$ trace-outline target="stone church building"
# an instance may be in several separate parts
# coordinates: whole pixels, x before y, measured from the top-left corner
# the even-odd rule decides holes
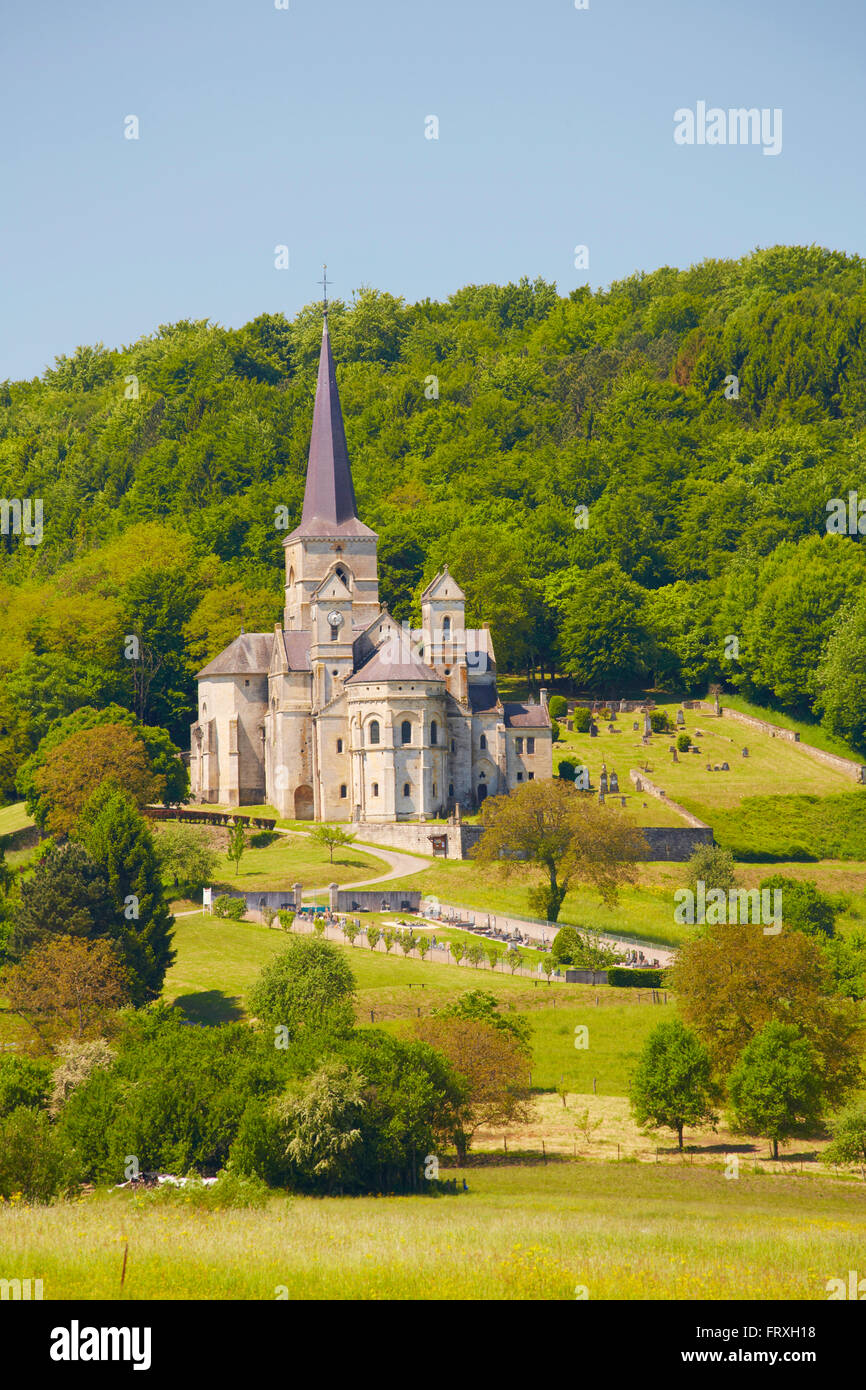
[[[272,633],[243,633],[198,674],[198,718],[191,728],[191,791],[197,801],[237,805],[272,803],[282,816],[313,820],[372,822],[419,821],[477,807],[485,797],[512,790],[523,781],[552,776],[551,725],[544,691],[541,705],[501,702],[497,691],[495,658],[489,628],[466,629],[464,618],[465,596],[446,566],[423,591],[421,629],[397,623],[378,599],[377,535],[358,518],[326,315],[324,325],[301,524],[285,538],[285,617]]]

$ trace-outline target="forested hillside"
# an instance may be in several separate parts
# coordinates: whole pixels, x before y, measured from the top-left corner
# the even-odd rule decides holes
[[[413,304],[369,288],[329,313],[360,515],[379,532],[382,595],[398,618],[412,618],[419,589],[445,560],[468,594],[470,619],[491,621],[501,669],[570,675],[579,688],[611,693],[652,683],[696,692],[714,680],[800,714],[818,713],[828,727],[866,750],[866,556],[860,535],[827,534],[827,502],[866,488],[862,458],[866,417],[866,261],[821,249],[776,247],[744,258],[634,276],[597,294],[581,288],[564,298],[544,282],[465,287],[445,301]],[[0,498],[44,499],[44,540],[34,547],[15,534],[0,535],[0,801],[13,796],[15,771],[54,719],[85,703],[118,700],[181,740],[193,710],[194,672],[241,629],[270,629],[282,607],[281,505],[293,526],[300,514],[321,324],[321,306],[310,305],[293,320],[265,313],[238,331],[193,321],[170,325],[126,348],[81,347],[35,380],[0,385]],[[125,658],[130,633],[142,641],[143,663]]]

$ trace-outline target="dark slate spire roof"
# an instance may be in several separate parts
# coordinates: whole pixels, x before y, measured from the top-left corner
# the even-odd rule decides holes
[[[303,510],[300,524],[287,540],[302,536],[325,536],[340,535],[371,536],[376,535],[357,518],[357,509],[326,315],[324,321]]]

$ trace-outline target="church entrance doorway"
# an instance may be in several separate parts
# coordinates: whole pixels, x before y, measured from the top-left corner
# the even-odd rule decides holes
[[[314,816],[314,796],[312,787],[305,785],[300,785],[294,793],[294,801],[295,819],[312,820]]]
[[[482,783],[478,785],[477,794],[477,800],[479,805],[484,801],[488,793],[488,789],[486,784]]]

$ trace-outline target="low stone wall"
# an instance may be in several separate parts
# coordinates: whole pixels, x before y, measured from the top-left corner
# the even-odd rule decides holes
[[[471,846],[477,842],[481,835],[481,827],[476,825],[458,825],[430,822],[421,823],[416,822],[375,823],[361,822],[352,824],[351,830],[360,844],[366,843],[379,844],[398,850],[440,858],[465,859]],[[433,848],[432,835],[445,838],[445,852]]]
[[[341,912],[370,911],[418,912],[421,904],[421,891],[389,890],[385,886],[380,890],[353,890],[350,886],[344,889],[331,890],[330,905],[333,910]]]
[[[595,985],[608,983],[608,971],[597,971],[581,969],[567,969],[565,972],[565,979],[566,983],[579,983]]]
[[[629,771],[629,776],[635,787],[636,792],[644,792],[662,801],[685,820],[689,826],[698,829],[711,831],[711,827],[681,806],[670,799],[665,792],[650,780],[642,771],[633,769]]]
[[[654,784],[639,770],[630,770],[629,775],[637,792],[646,793],[662,801],[686,821],[688,825],[681,827],[643,827],[642,831],[650,847],[649,860],[679,862],[688,860],[700,844],[714,844],[712,828],[677,803],[668,798],[665,792]]]
[[[850,759],[835,755],[802,742],[798,731],[781,728],[755,716],[751,716],[721,705],[721,716],[753,728],[774,738],[779,738],[797,744],[798,750],[814,760],[841,773],[859,784],[866,784],[866,766]],[[701,710],[708,713],[714,713],[714,706],[707,702],[700,702]]]

